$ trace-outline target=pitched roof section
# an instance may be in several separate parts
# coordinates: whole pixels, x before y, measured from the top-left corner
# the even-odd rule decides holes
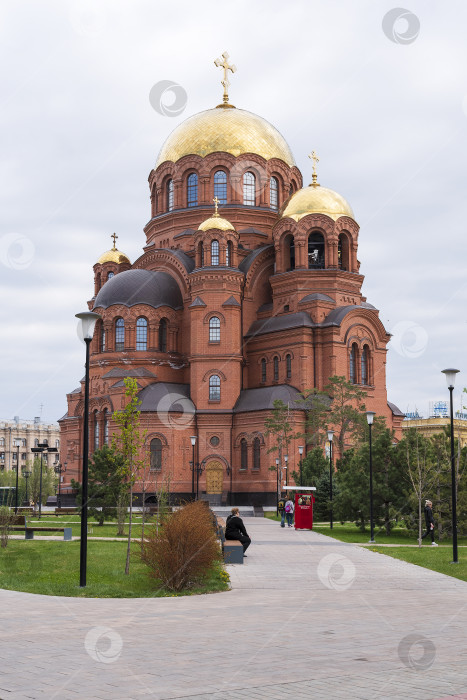
[[[263,237],[268,238],[268,234],[264,233],[253,227],[247,227],[249,228],[242,229],[238,231],[238,233],[243,234],[254,234]]]
[[[197,296],[194,300],[189,306],[189,308],[196,307],[206,307],[206,306],[205,302],[200,298],[202,297]]]
[[[324,301],[329,302],[336,303],[334,299],[327,295],[322,293],[313,293],[307,295],[301,299],[299,303],[304,303],[316,300]]]
[[[181,422],[185,427],[186,423],[186,417],[194,414],[196,410],[193,403],[190,398],[190,386],[187,384],[162,382],[157,382],[151,384],[143,389],[138,393],[138,397],[142,402],[139,410],[143,412],[157,412],[159,416],[172,412],[182,414]],[[176,427],[177,418],[173,418],[173,427]]]
[[[405,414],[394,404],[388,401],[387,400],[387,404],[391,411],[393,415],[405,417]]]
[[[222,306],[234,306],[239,307],[240,305],[240,303],[232,296],[231,296],[224,302],[223,302]]]
[[[144,368],[127,369],[121,368],[114,368],[103,375],[103,379],[112,378],[124,378],[129,377],[133,378],[156,377],[156,375],[150,371]]]
[[[264,387],[252,389],[248,389],[241,391],[234,408],[234,413],[263,410],[270,410],[274,408],[273,404],[275,400],[281,400],[287,405],[298,410],[302,408],[296,403],[297,399],[302,398],[300,392],[295,387],[287,385],[279,385],[271,387]]]
[[[238,266],[239,269],[246,274],[250,268],[254,261],[261,253],[267,249],[273,249],[274,245],[268,244],[257,248],[247,255]]]
[[[107,308],[115,304],[119,304],[129,307],[139,304],[144,304],[156,308],[164,305],[174,309],[180,309],[183,305],[182,295],[177,283],[168,273],[161,271],[153,271],[138,269],[132,269],[115,275],[103,285],[96,297],[94,308]]]
[[[295,328],[306,327],[317,327],[307,312],[302,311],[302,312],[293,313],[256,321],[251,325],[245,337],[252,337],[269,333],[278,332]]]

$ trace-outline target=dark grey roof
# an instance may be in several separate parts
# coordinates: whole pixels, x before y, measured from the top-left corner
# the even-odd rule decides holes
[[[312,301],[317,300],[329,302],[336,303],[334,299],[327,295],[322,293],[313,293],[307,295],[301,299],[299,303],[303,303]]]
[[[206,307],[206,305],[205,303],[198,295],[190,305],[189,308],[194,307]]]
[[[240,304],[232,295],[224,302],[223,302],[222,306],[240,306]]]
[[[245,337],[248,337],[262,335],[267,333],[278,332],[294,328],[305,327],[315,327],[316,325],[307,312],[302,311],[302,312],[293,313],[265,319],[253,322],[248,331]]]
[[[187,229],[186,229],[182,232],[175,235],[174,238],[175,239],[183,237],[192,235],[195,233],[194,229],[189,228]]]
[[[124,387],[125,385],[125,381],[126,380],[122,379],[109,387],[112,388],[117,388]],[[137,387],[140,388],[141,386],[137,381]]]
[[[195,263],[194,259],[187,255],[184,251],[177,249],[162,249],[168,251],[182,263],[187,271],[188,272],[192,272],[195,267]]]
[[[69,418],[68,413],[64,414],[61,418],[59,418],[57,422],[64,420]]]
[[[138,397],[142,402],[139,410],[143,412],[158,412],[159,414],[173,412],[181,413],[185,416],[193,415],[196,411],[193,403],[190,398],[190,386],[187,384],[160,382],[155,382],[144,388],[138,393]]]
[[[387,400],[387,404],[394,416],[401,416],[405,417],[405,414],[394,404],[388,401]]]
[[[79,387],[75,389],[71,392],[69,393],[74,394],[81,393],[81,387]]]
[[[253,227],[247,227],[249,228],[242,229],[237,232],[240,234],[253,234],[257,235],[268,238],[268,234],[264,233]]]
[[[376,309],[376,307],[371,304],[367,302],[362,302],[361,305],[363,308],[372,309]]]
[[[114,368],[103,375],[103,378],[123,378],[130,377],[134,378],[141,377],[153,377],[157,376],[145,368],[126,369],[124,368]]]
[[[246,274],[254,261],[264,250],[269,249],[273,249],[273,245],[267,244],[268,245],[261,246],[257,248],[247,255],[238,266],[240,270]]]
[[[157,308],[161,306],[168,306],[174,309],[182,308],[183,304],[182,296],[177,283],[168,273],[161,271],[155,271],[132,269],[115,275],[103,285],[96,298],[94,308],[107,308],[115,304],[121,304],[127,306],[132,306],[138,304],[145,304]],[[170,251],[174,253],[178,251]]]
[[[262,410],[269,410],[273,408],[273,404],[275,400],[281,400],[292,408],[299,408],[295,400],[302,398],[300,392],[295,387],[287,385],[278,385],[274,386],[242,390],[238,399],[234,407],[234,413]]]
[[[266,303],[262,305],[258,308],[258,312],[262,312],[270,310],[273,308],[273,304],[271,301],[270,303]]]
[[[331,311],[320,325],[321,327],[332,326],[339,326],[347,314],[355,310],[359,310],[363,308],[369,308],[357,305],[346,305],[348,306],[339,307]]]

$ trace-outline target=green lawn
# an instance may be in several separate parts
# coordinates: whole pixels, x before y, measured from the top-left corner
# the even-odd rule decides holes
[[[459,564],[452,564],[452,546],[448,547],[439,547],[423,546],[421,549],[417,547],[413,548],[402,547],[400,548],[387,548],[372,546],[370,550],[426,568],[439,572],[443,574],[467,581],[467,549],[459,549]]]
[[[81,523],[79,515],[63,515],[57,516],[47,514],[43,514],[40,521],[37,516],[27,516],[27,523],[37,527],[72,527],[72,536],[80,536],[80,531]],[[117,537],[117,527],[116,522],[105,523],[101,527],[93,518],[88,518],[88,536],[95,537],[101,536],[106,537]],[[141,515],[133,516],[132,529],[132,537],[141,537]],[[154,516],[145,518],[145,528],[154,524]],[[124,536],[128,536],[128,520],[125,524]],[[53,533],[48,534],[53,535]]]
[[[0,550],[0,588],[47,595],[113,598],[154,597],[208,593],[229,590],[228,577],[220,563],[215,565],[209,572],[204,579],[193,583],[192,587],[181,593],[175,594],[162,588],[158,582],[149,576],[147,567],[141,563],[137,556],[138,544],[134,544],[129,576],[124,575],[126,552],[126,544],[122,542],[106,542],[88,541],[87,586],[83,590],[79,586],[80,542],[10,540],[7,547]]]

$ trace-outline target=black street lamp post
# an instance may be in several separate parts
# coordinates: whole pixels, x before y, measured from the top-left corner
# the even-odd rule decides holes
[[[330,529],[333,530],[333,440],[334,430],[328,430],[328,438],[330,450],[329,457],[330,455]]]
[[[39,510],[38,519],[41,520],[42,496],[42,487],[43,465],[43,452],[51,453],[55,453],[59,451],[54,447],[50,447],[46,441],[42,443],[38,443],[38,446],[30,449],[34,453],[40,453],[40,473],[39,496]]]
[[[16,467],[16,478],[15,499],[15,514],[17,514],[18,510],[18,479],[19,473],[20,445],[20,441],[18,438],[16,441],[17,452]]]
[[[196,462],[196,500],[200,499],[199,498],[199,478],[203,471],[204,470],[203,463],[199,464],[199,462]]]
[[[278,516],[279,498],[279,460],[277,457],[275,461],[276,463],[276,516]]]
[[[83,312],[75,315],[80,321],[78,329],[80,337],[84,340],[86,348],[85,361],[85,390],[83,414],[83,436],[82,493],[81,516],[80,559],[80,587],[86,587],[87,551],[87,526],[88,504],[88,463],[89,441],[88,426],[89,420],[89,367],[90,345],[93,337],[95,325],[100,316],[92,312]]]
[[[298,448],[300,460],[299,458],[299,474],[300,486],[303,486],[302,469],[302,463],[304,448],[304,446],[299,446]]]
[[[195,498],[195,448],[197,437],[195,436],[191,436],[190,439],[192,447],[192,459],[191,463],[192,475],[192,499],[194,502]]]
[[[450,395],[450,432],[451,454],[451,480],[452,516],[453,557],[453,563],[458,563],[457,521],[457,516],[456,507],[457,503],[456,486],[456,473],[454,449],[454,434],[453,411],[453,393],[456,375],[460,371],[456,369],[446,369],[442,371],[445,374]]]
[[[372,463],[372,426],[375,413],[376,412],[368,411],[367,410],[366,415],[369,428],[369,456],[370,498],[370,543],[374,543],[374,529],[373,506],[373,486]]]
[[[28,480],[32,473],[32,472],[28,470],[24,470],[26,471],[23,471],[23,477],[25,478],[26,482],[26,488],[25,505],[28,506],[29,506],[28,495]]]
[[[63,466],[60,464],[56,465],[54,468],[55,473],[58,475],[58,487],[57,504],[57,508],[60,509],[61,507],[61,475],[66,472],[67,465],[66,461]]]

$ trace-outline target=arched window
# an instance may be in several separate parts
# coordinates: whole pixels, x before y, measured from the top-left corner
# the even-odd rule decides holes
[[[109,413],[107,408],[105,408],[103,414],[103,441],[105,445],[109,445]]]
[[[357,360],[358,348],[356,343],[353,343],[351,347],[350,355],[349,378],[351,383],[356,384],[357,382]]]
[[[220,377],[217,375],[212,375],[209,380],[209,401],[220,401]]]
[[[276,177],[271,177],[270,182],[270,204],[271,208],[276,209],[278,208],[278,181]]]
[[[267,376],[267,365],[266,360],[264,357],[261,361],[261,382],[264,383],[266,382]]]
[[[118,318],[115,323],[115,351],[120,352],[124,350],[125,340],[125,326],[123,318]]]
[[[226,256],[226,266],[229,267],[233,265],[233,245],[231,241],[227,241]]]
[[[243,437],[240,443],[241,453],[241,469],[247,469],[248,467],[248,449],[247,440]]]
[[[311,233],[308,238],[308,268],[325,268],[325,248],[323,235],[319,233]]]
[[[143,317],[138,317],[136,324],[136,351],[147,351],[147,328],[148,324],[147,319]]]
[[[100,323],[100,336],[99,334],[100,340],[100,352],[105,352],[106,348],[106,335],[104,325],[102,321]]]
[[[163,318],[159,324],[159,341],[158,343],[159,351],[163,352],[167,352],[167,330],[168,324],[167,319]]]
[[[220,342],[220,319],[217,317],[212,317],[209,321],[209,342]]]
[[[214,197],[217,197],[220,205],[225,205],[227,202],[227,174],[223,171],[217,171],[214,176]]]
[[[198,258],[200,266],[201,267],[205,266],[204,265],[204,246],[202,242],[201,241],[198,245]]]
[[[34,440],[34,446],[37,447],[38,447],[39,441],[37,438],[35,439]]]
[[[213,240],[211,244],[211,266],[215,266],[219,265],[219,243],[217,240]]]
[[[196,173],[192,173],[188,176],[187,183],[187,207],[197,206],[198,202],[198,177]]]
[[[243,204],[250,206],[255,206],[256,202],[256,190],[255,183],[256,179],[254,174],[251,172],[246,172],[243,177]]]
[[[294,188],[292,182],[289,187],[289,198],[294,192]]]
[[[292,376],[292,358],[290,354],[286,354],[286,376],[289,380]]]
[[[150,470],[160,472],[162,469],[162,441],[158,438],[153,438],[150,443]]]
[[[114,277],[114,273],[113,271],[109,271],[107,276],[107,280],[109,280]]]
[[[97,410],[93,413],[94,419],[94,451],[98,450],[99,448],[99,427],[98,414]]]
[[[284,241],[284,262],[286,271],[295,269],[295,253],[294,238],[292,234],[286,234]]]
[[[345,234],[340,234],[338,241],[338,265],[339,269],[346,270],[350,270],[349,240]]]
[[[174,186],[173,181],[174,180],[170,179],[167,182],[166,188],[167,202],[167,211],[172,211],[174,206]]]
[[[274,381],[278,381],[279,379],[279,359],[276,355],[273,360],[273,363]]]
[[[361,383],[364,385],[370,385],[369,376],[369,346],[365,345],[362,352],[361,357]]]
[[[253,442],[253,469],[260,469],[260,464],[261,444],[260,440],[257,436]]]

